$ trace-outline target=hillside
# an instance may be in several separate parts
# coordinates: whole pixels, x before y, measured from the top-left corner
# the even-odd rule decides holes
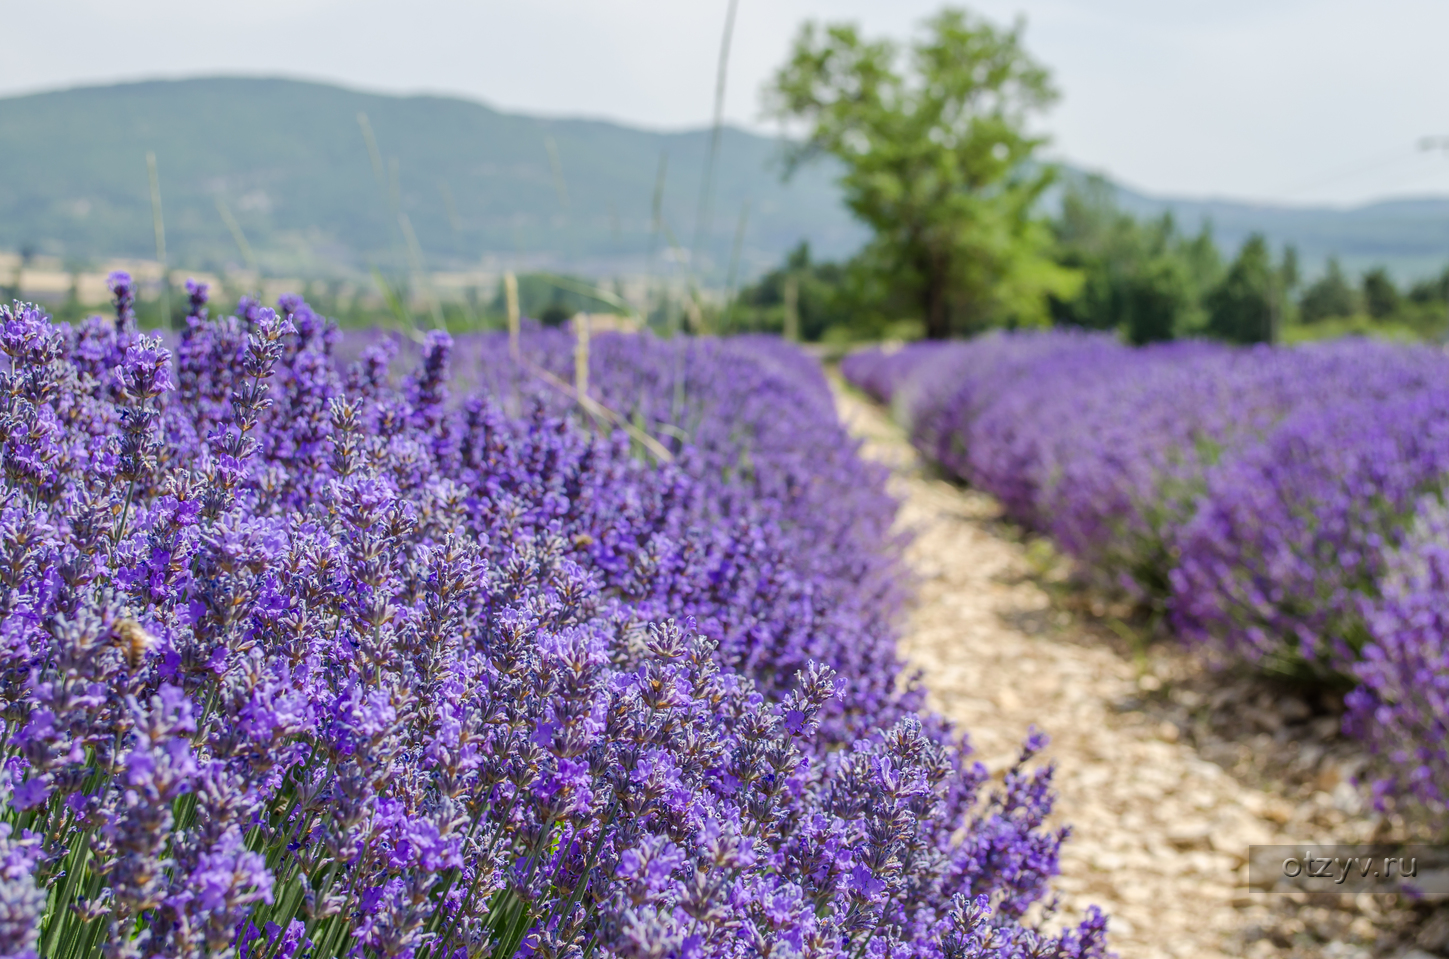
[[[387,195],[392,191],[415,231],[429,270],[457,269],[484,261],[608,276],[656,271],[674,254],[669,236],[656,236],[651,209],[662,156],[668,156],[662,213],[680,250],[691,248],[709,130],[659,134],[606,122],[519,116],[453,97],[380,95],[293,80],[212,78],[93,87],[0,99],[0,250],[32,249],[76,263],[155,254],[145,153],[157,155],[170,260],[183,268],[221,270],[243,259],[217,207],[220,199],[234,215],[268,273],[356,277],[372,266],[401,267],[408,256]],[[1294,243],[1310,275],[1334,254],[1352,271],[1383,263],[1404,280],[1438,272],[1449,259],[1449,199],[1392,200],[1351,209],[1281,206],[1150,196],[1118,186],[1121,205],[1143,216],[1170,211],[1187,230],[1208,222],[1228,256],[1250,232],[1264,231],[1275,244]],[[805,238],[819,257],[845,257],[868,235],[841,206],[831,165],[814,164],[782,183],[777,141],[737,129],[724,130],[709,228],[701,245],[700,275],[717,285],[725,276],[741,208],[750,202],[740,265],[745,276],[760,272]],[[384,165],[380,184],[356,117],[368,115]]]
[[[505,114],[474,102],[434,96],[394,97],[287,79],[215,79],[132,83],[0,99],[0,250],[26,248],[75,260],[155,254],[145,153],[157,155],[168,248],[173,264],[213,269],[242,259],[215,202],[221,198],[266,268],[317,274],[347,273],[404,261],[404,241],[375,172],[356,116],[368,115],[389,179],[432,270],[475,263],[486,253],[535,266],[565,267],[602,274],[639,271],[651,254],[670,255],[668,237],[654,238],[652,209],[661,156],[668,154],[662,212],[667,226],[682,250],[691,247],[709,130],[659,134],[596,121],[545,119]],[[775,140],[728,128],[722,135],[711,227],[702,246],[704,273],[723,278],[744,201],[750,204],[742,261],[746,272],[763,268],[807,236],[822,255],[847,255],[866,235],[840,207],[829,169],[815,166],[782,184]]]
[[[1449,262],[1449,198],[1426,197],[1387,200],[1350,208],[1280,206],[1230,201],[1153,197],[1118,186],[1117,199],[1122,207],[1138,215],[1155,216],[1168,211],[1190,232],[1207,223],[1225,254],[1230,256],[1252,232],[1263,232],[1276,245],[1291,243],[1297,247],[1303,267],[1310,275],[1320,272],[1328,257],[1336,255],[1352,275],[1379,264],[1386,266],[1403,281],[1440,273]]]

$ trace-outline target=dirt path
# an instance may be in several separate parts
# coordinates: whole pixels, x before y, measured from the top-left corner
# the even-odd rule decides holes
[[[1243,863],[1252,843],[1303,842],[1346,817],[1333,811],[1333,794],[1313,791],[1310,803],[1331,813],[1314,820],[1280,794],[1245,785],[1184,741],[1189,735],[1143,700],[1163,683],[1127,655],[1088,635],[1077,619],[1037,583],[1028,549],[1009,535],[992,498],[930,477],[899,430],[879,408],[837,388],[838,408],[850,431],[864,441],[864,455],[892,467],[891,491],[902,501],[899,523],[915,535],[906,559],[919,580],[902,654],[923,672],[932,706],[967,729],[978,754],[994,774],[1010,763],[1032,723],[1053,738],[1046,755],[1057,763],[1058,815],[1074,829],[1063,851],[1059,882],[1064,917],[1075,921],[1091,903],[1109,912],[1112,948],[1124,959],[1313,955],[1368,957],[1375,932],[1362,916],[1340,915],[1342,908],[1283,914],[1283,897],[1249,893]],[[1317,912],[1331,928],[1314,933]]]

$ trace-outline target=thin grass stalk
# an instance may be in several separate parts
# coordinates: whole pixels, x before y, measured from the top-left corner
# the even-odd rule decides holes
[[[407,213],[399,211],[398,216],[399,224],[403,232],[413,272],[422,285],[432,315],[435,329],[446,330],[446,323],[443,316],[439,299],[433,287],[431,276],[425,269],[421,247]]]
[[[662,150],[660,156],[660,161],[653,194],[651,216],[651,228],[646,265],[646,272],[650,278],[652,287],[659,292],[660,298],[667,311],[668,305],[668,293],[657,274],[657,263],[656,258],[658,241],[662,231],[663,203],[668,161],[668,150]]]
[[[446,212],[460,251],[466,246],[463,230],[463,224],[454,197],[446,180],[439,178],[437,182],[440,193],[444,202]],[[478,329],[481,325],[471,297],[465,294],[464,299],[464,310],[468,321],[469,329]]]
[[[562,212],[568,214],[570,207],[569,196],[562,169],[561,162],[556,142],[552,136],[546,136],[545,145],[549,157],[553,182]]]
[[[792,342],[797,342],[800,338],[798,302],[799,290],[799,277],[794,271],[785,278],[783,294],[784,303],[783,332],[785,339]]]
[[[662,462],[673,462],[674,456],[659,440],[612,409],[584,394],[579,393],[576,388],[550,372],[526,360],[521,360],[521,365],[543,381],[576,400],[587,413],[605,420],[623,429],[633,438],[637,440]]]
[[[590,320],[588,312],[581,312],[574,317],[575,333],[574,366],[575,391],[579,397],[587,397],[589,382]]]
[[[726,284],[726,303],[722,326],[723,332],[729,332],[735,303],[736,287],[744,237],[747,225],[750,204],[748,198],[742,204],[732,249]]]
[[[366,112],[358,112],[357,118],[365,143],[382,203],[391,216],[392,225],[398,225],[399,206],[390,187],[387,171],[374,131]],[[398,236],[390,226],[387,231],[390,250],[396,262],[405,259],[406,253],[399,257]]]
[[[248,268],[260,278],[260,270],[254,253],[239,223],[233,215],[223,197],[218,194],[215,199],[215,204],[219,214],[232,236]]]
[[[643,323],[644,318],[634,306],[617,294],[601,286],[579,283],[567,278],[548,273],[541,273],[536,275],[557,288],[590,297],[624,312],[637,322]]]
[[[423,339],[415,321],[403,300],[391,287],[384,276],[376,267],[372,267],[370,272],[387,306],[413,340],[419,342]],[[340,629],[341,618],[339,613],[338,625]]]
[[[709,226],[714,173],[721,136],[728,67],[728,61],[737,8],[738,0],[728,0],[727,13],[718,63],[711,138],[702,183],[696,222],[694,243],[691,252],[691,261],[699,255]]]
[[[154,152],[148,150],[146,157],[150,189],[157,260],[160,266],[161,274],[160,305],[162,325],[171,324],[170,297],[170,282],[165,240],[165,234],[156,158]]]

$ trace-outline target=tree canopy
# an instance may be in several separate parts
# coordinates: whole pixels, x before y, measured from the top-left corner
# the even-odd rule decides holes
[[[791,169],[815,154],[831,154],[845,165],[842,184],[848,208],[875,231],[865,262],[916,305],[929,337],[945,337],[954,329],[976,329],[991,322],[1046,323],[1048,294],[1071,296],[1080,276],[1052,260],[1050,230],[1035,213],[1036,202],[1053,178],[1052,168],[1032,161],[1044,139],[1028,132],[1028,118],[1049,106],[1057,96],[1047,72],[1023,50],[1020,23],[1006,30],[963,10],[948,8],[925,22],[923,35],[906,50],[887,40],[866,40],[852,24],[804,25],[788,61],[776,74],[769,92],[770,111],[784,120],[804,123],[808,133],[790,155]]]

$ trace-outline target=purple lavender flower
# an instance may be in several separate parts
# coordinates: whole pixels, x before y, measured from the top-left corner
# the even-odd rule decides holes
[[[1171,621],[1183,638],[1276,672],[1353,678],[1364,684],[1350,696],[1349,727],[1382,753],[1391,771],[1379,788],[1443,810],[1449,791],[1449,760],[1441,747],[1449,706],[1442,693],[1445,624],[1438,622],[1440,506],[1449,460],[1449,363],[1441,351],[1352,340],[1287,349],[1236,349],[1193,343],[1132,349],[1100,336],[1055,332],[987,337],[966,343],[913,345],[892,353],[869,351],[849,357],[841,368],[858,386],[893,404],[910,425],[917,447],[952,473],[997,495],[1012,518],[1052,536],[1082,563],[1083,574],[1099,586],[1122,591]]]
[[[188,277],[185,286],[188,296],[188,310],[187,317],[205,321],[207,317],[208,285]]]
[[[48,920],[58,943],[121,942],[146,955],[382,955],[655,954],[663,942],[698,957],[871,949],[940,956],[953,900],[985,895],[1001,939],[984,954],[1006,956],[1029,939],[1018,918],[1047,890],[1061,836],[1046,827],[1050,780],[1022,768],[994,798],[961,742],[939,719],[918,716],[920,690],[902,686],[892,624],[900,595],[890,500],[840,430],[821,374],[803,355],[767,341],[693,342],[602,336],[594,342],[596,393],[633,427],[602,431],[535,370],[566,378],[574,352],[567,336],[532,328],[523,339],[530,367],[513,366],[501,337],[430,335],[416,350],[389,337],[346,339],[298,298],[285,296],[275,311],[245,300],[234,318],[193,307],[173,360],[158,341],[91,322],[74,335],[52,330],[34,310],[10,311],[0,329],[13,405],[2,412],[6,493],[0,506],[0,712],[9,734],[0,822],[53,824],[22,841],[28,872],[7,919],[23,952],[47,903],[28,890],[59,889]],[[95,896],[61,879],[82,841],[95,868]],[[1087,955],[1103,941],[1101,923],[1042,942]],[[669,443],[674,462],[656,462],[637,429]]]
[[[0,822],[0,957],[7,959],[36,959],[42,918],[47,894],[34,882],[34,872],[40,844],[37,836],[18,837],[11,823]]]
[[[123,271],[114,271],[107,277],[107,285],[112,293],[116,320],[115,331],[118,335],[135,332],[136,320],[133,308],[135,297],[135,289],[130,273]]]

